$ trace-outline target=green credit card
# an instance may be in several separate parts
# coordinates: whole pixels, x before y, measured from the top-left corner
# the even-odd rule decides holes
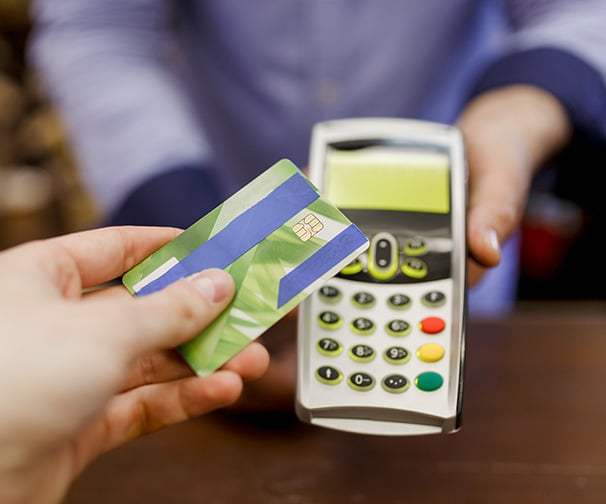
[[[173,240],[149,256],[123,276],[123,283],[132,294],[140,296],[160,290],[178,280],[208,268],[221,268],[230,273],[235,280],[236,292],[231,304],[217,319],[192,340],[179,347],[179,351],[197,374],[206,375],[214,371],[280,319],[365,250],[368,246],[368,239],[348,218],[320,193],[291,161],[284,159],[276,163]]]

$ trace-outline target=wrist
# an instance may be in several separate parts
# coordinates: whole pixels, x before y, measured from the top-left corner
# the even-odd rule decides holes
[[[517,84],[486,91],[477,96],[468,104],[459,121],[459,126],[470,140],[497,135],[501,138],[491,138],[492,142],[498,141],[511,146],[511,151],[517,153],[519,164],[532,170],[536,169],[565,146],[570,140],[572,133],[572,127],[565,109],[558,99],[546,91],[531,85]]]
[[[606,83],[599,71],[586,60],[575,54],[559,48],[551,47],[538,47],[536,48],[512,52],[504,55],[489,66],[478,79],[470,96],[477,96],[491,90],[518,85],[526,85],[545,91],[555,98],[563,108],[574,131],[590,137],[602,138],[606,133]]]

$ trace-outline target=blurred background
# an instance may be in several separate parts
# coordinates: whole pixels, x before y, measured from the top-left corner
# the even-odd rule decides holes
[[[29,31],[28,2],[24,0],[0,0],[0,248],[5,248],[29,240],[47,237],[93,226],[97,222],[94,206],[80,182],[77,169],[57,116],[45,100],[36,79],[26,64],[25,50]]]
[[[95,226],[99,216],[79,177],[78,168],[62,130],[60,120],[46,100],[35,75],[27,65],[25,53],[30,25],[27,0],[0,0],[0,249],[26,241],[79,230]],[[606,184],[606,149],[605,145],[581,144],[573,151],[565,153],[556,165],[546,168],[537,178],[523,223],[518,296],[520,300],[571,299],[602,300],[606,276],[601,241],[606,222],[604,191]]]

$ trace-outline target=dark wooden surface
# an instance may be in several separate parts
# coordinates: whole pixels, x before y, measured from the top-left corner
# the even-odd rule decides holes
[[[453,435],[414,437],[366,437],[302,425],[289,414],[253,417],[215,414],[161,431],[101,457],[81,475],[69,494],[66,503],[284,503],[289,504],[328,503],[379,504],[412,503],[606,503],[606,305],[576,305],[563,310],[558,304],[524,311],[506,320],[469,322],[463,430]]]

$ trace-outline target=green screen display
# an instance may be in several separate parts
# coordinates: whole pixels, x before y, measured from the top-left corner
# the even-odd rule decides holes
[[[348,150],[329,149],[326,161],[326,175],[324,193],[337,207],[352,209],[373,209],[438,213],[448,213],[450,209],[449,159],[446,153],[389,145],[377,145],[360,149]]]

